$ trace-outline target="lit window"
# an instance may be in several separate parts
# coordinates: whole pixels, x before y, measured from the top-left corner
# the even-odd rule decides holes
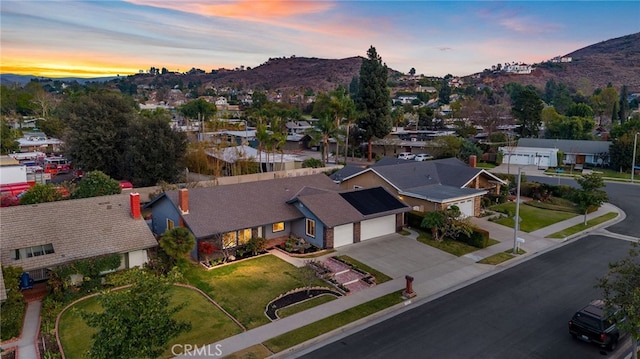
[[[238,245],[243,245],[248,243],[251,238],[251,229],[244,229],[238,231]]]
[[[174,221],[169,219],[167,219],[167,230],[173,229],[174,227]]]
[[[315,232],[316,234],[315,227],[315,221],[312,219],[306,219],[306,234],[311,237],[315,237]]]
[[[285,228],[284,222],[277,222],[279,223],[274,223],[272,226],[272,232],[279,232],[284,230]]]
[[[223,233],[223,238],[222,240],[224,249],[229,248],[235,247],[237,238],[236,233],[235,231],[231,232],[228,232],[224,234]]]

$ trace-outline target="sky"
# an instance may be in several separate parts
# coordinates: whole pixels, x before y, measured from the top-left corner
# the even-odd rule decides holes
[[[531,64],[551,59],[602,41],[640,32],[640,1],[423,1],[261,0],[196,1],[180,0],[111,0],[65,1],[1,0],[0,5],[0,74],[25,74],[48,77],[96,77],[134,74],[155,67],[181,72],[194,68],[210,71],[222,68],[257,67],[272,58],[294,56],[339,59],[357,56],[365,57],[370,46],[374,46],[384,62],[393,69],[407,74],[414,67],[417,74],[432,76],[464,76],[479,72],[494,65],[515,62]]]

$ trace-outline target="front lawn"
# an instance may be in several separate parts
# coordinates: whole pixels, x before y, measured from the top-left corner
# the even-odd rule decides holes
[[[511,259],[517,256],[513,254],[513,250],[511,249],[506,251],[497,253],[491,256],[485,258],[477,262],[477,263],[484,264],[496,265]],[[518,255],[520,255],[526,253],[523,249],[518,249]]]
[[[552,238],[564,238],[602,223],[617,217],[619,215],[614,212],[609,212],[609,213],[587,221],[587,225],[586,226],[582,223],[573,226],[552,234],[547,237]]]
[[[433,247],[441,250],[448,253],[459,257],[469,253],[471,253],[481,249],[470,245],[463,242],[454,240],[447,238],[440,241],[433,240],[431,233],[420,230],[418,230],[419,234],[417,240],[420,242]],[[494,239],[489,239],[488,247],[497,243],[500,242]]]
[[[183,271],[185,277],[189,283],[197,287],[205,292],[247,328],[251,329],[271,322],[264,313],[267,304],[280,295],[297,288],[304,286],[297,277],[297,268],[290,264],[272,255],[264,255],[258,257],[215,268],[208,271],[197,265],[190,263]],[[327,286],[325,282],[318,279],[314,285]]]
[[[181,303],[189,303],[175,315],[176,320],[189,321],[193,327],[189,332],[183,333],[169,343],[167,351],[163,354],[163,358],[169,358],[173,356],[170,349],[172,344],[182,344],[187,343],[201,345],[212,343],[243,332],[240,327],[214,305],[195,290],[174,285],[171,289],[171,305],[175,306]],[[61,318],[59,328],[60,339],[66,358],[86,358],[86,352],[91,348],[92,342],[91,336],[97,331],[93,328],[87,325],[80,315],[80,311],[98,312],[102,309],[97,297],[92,297],[76,303],[73,307],[66,310]]]
[[[578,214],[562,211],[538,208],[522,202],[519,209],[519,215],[522,220],[519,226],[520,230],[527,232],[531,232],[574,217]],[[503,217],[493,221],[505,226],[514,227],[514,222],[513,218],[516,210],[516,204],[512,202],[497,205],[491,207],[491,209],[500,212],[509,212],[509,217]]]
[[[277,314],[279,318],[283,318],[303,311],[314,307],[337,299],[334,295],[325,294],[318,296],[312,298],[283,308],[278,310]]]

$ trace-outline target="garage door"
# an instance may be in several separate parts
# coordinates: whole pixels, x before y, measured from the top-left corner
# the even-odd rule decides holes
[[[395,215],[388,215],[390,216],[381,217],[373,219],[367,220],[361,222],[361,241],[381,236],[388,234],[395,233]]]
[[[334,248],[354,243],[353,242],[353,223],[343,225],[334,227]]]
[[[465,217],[470,217],[474,216],[474,200],[472,199],[469,199],[465,200],[451,203],[448,205],[457,205],[460,210],[464,218]]]

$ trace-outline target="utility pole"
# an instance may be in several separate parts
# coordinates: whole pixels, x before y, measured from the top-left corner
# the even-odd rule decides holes
[[[637,138],[639,133],[637,131],[634,136],[634,143],[632,159],[631,178],[631,182],[633,185],[634,181],[635,163],[636,154],[637,140]]]
[[[519,226],[520,219],[519,215],[520,199],[521,177],[521,167],[518,168],[517,187],[516,206],[516,210],[514,220],[514,240],[513,255],[518,254],[518,237],[517,237]]]

